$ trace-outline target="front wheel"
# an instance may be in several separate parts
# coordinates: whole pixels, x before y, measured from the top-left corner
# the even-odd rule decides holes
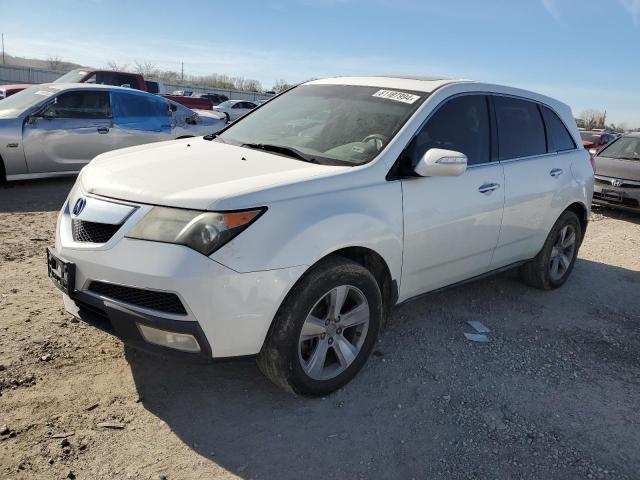
[[[313,267],[294,287],[280,307],[258,359],[259,368],[274,383],[301,395],[312,396],[327,395],[350,381],[364,364],[375,343],[382,318],[382,297],[377,283],[371,272],[359,264],[340,257],[329,257]]]
[[[582,229],[577,216],[572,211],[565,211],[556,222],[550,232],[542,249],[535,258],[521,267],[521,278],[529,285],[541,289],[548,290],[558,288],[566,282],[574,266],[582,238]]]

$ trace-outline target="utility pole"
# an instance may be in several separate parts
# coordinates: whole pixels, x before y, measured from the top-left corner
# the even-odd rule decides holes
[[[4,39],[4,34],[2,31],[2,63],[4,66],[5,62],[5,56]]]
[[[184,82],[184,62],[181,62],[181,82]]]

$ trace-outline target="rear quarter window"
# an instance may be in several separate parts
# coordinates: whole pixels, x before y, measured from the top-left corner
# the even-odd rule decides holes
[[[574,140],[564,124],[558,116],[549,107],[541,106],[542,111],[546,127],[548,143],[548,152],[558,152],[575,149],[576,147]]]
[[[545,127],[537,104],[526,100],[508,97],[495,96],[493,98],[497,122],[498,134],[499,160],[505,160],[544,154],[547,152],[546,146]]]

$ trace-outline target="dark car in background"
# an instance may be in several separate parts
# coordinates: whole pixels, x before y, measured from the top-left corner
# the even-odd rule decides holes
[[[226,95],[214,93],[205,93],[207,94],[202,94],[198,96],[201,98],[206,98],[211,100],[213,105],[214,106],[218,105],[229,100],[229,99]]]
[[[602,148],[617,138],[617,135],[608,132],[596,130],[594,131],[589,131],[585,130],[580,132],[584,148],[587,149],[592,156],[596,154]]]
[[[595,176],[593,202],[627,210],[640,211],[640,133],[631,133],[621,137],[602,149],[595,157]]]

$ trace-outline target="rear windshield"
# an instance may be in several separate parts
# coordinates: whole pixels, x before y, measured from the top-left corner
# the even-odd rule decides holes
[[[632,160],[640,160],[640,137],[631,136],[627,137],[622,137],[611,143],[609,145],[599,152],[598,156],[617,159]]]

